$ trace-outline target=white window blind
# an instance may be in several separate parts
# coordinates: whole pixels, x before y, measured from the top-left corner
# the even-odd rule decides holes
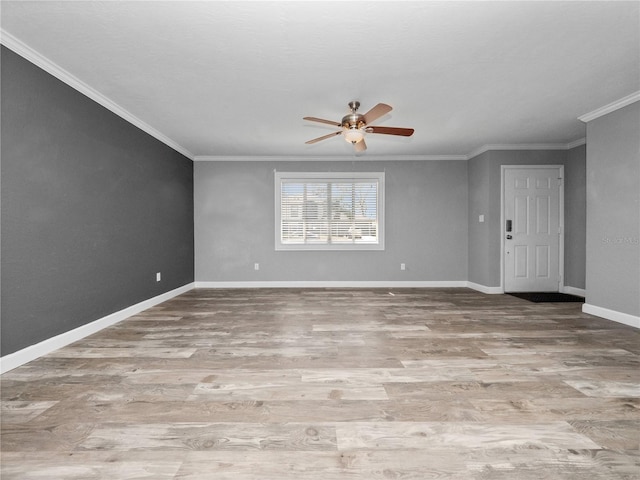
[[[383,235],[383,225],[384,173],[296,173],[276,172],[276,250],[343,250],[347,249],[366,250],[384,250]]]

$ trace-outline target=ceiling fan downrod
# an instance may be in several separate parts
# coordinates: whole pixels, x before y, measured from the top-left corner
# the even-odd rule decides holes
[[[364,127],[366,124],[364,120],[364,115],[357,113],[357,111],[360,105],[360,101],[352,101],[348,103],[351,113],[344,116],[341,121],[341,125],[344,130],[358,130]],[[349,140],[352,143],[356,143],[356,142]],[[361,136],[358,141],[362,138]]]

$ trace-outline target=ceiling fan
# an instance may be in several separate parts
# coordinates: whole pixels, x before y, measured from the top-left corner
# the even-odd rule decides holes
[[[313,117],[304,117],[303,120],[313,121],[327,124],[342,128],[343,129],[308,141],[305,144],[311,144],[342,134],[346,141],[353,144],[356,152],[361,152],[367,149],[364,139],[366,133],[370,133],[403,136],[409,137],[414,133],[414,129],[410,128],[404,128],[377,126],[370,125],[371,122],[381,117],[392,110],[392,107],[383,103],[379,103],[363,115],[357,112],[361,102],[353,101],[348,103],[351,113],[342,118],[341,122],[337,122]]]

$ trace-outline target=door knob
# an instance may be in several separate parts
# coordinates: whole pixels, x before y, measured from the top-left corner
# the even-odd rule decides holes
[[[511,240],[512,239],[512,235],[508,235],[507,234],[506,239]]]

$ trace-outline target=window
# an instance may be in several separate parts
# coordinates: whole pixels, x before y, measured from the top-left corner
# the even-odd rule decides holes
[[[276,204],[276,250],[384,250],[384,225],[384,173],[295,173],[277,172],[275,176]]]

